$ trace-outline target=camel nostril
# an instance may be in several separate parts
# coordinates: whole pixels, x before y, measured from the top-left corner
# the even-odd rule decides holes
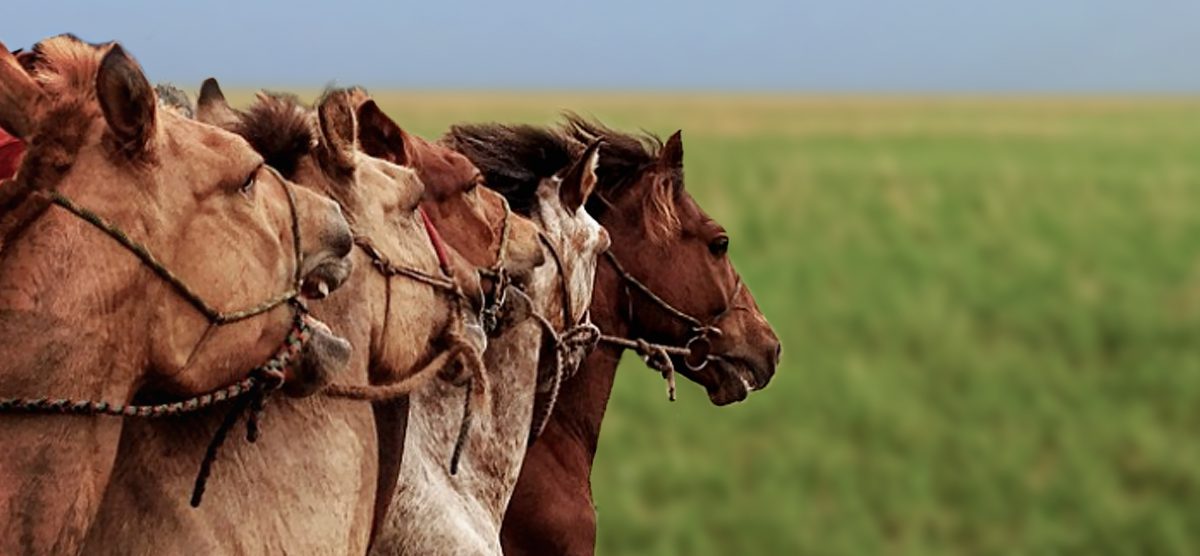
[[[344,258],[349,255],[353,247],[353,237],[348,222],[344,217],[339,206],[335,205],[335,209],[337,213],[332,222],[331,237],[325,238],[328,242],[329,247],[334,255],[339,258]]]

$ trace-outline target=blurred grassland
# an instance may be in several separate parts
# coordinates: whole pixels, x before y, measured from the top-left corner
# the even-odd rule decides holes
[[[667,133],[684,128],[687,187],[732,236],[731,256],[784,342],[784,362],[771,386],[735,407],[712,408],[699,387],[683,385],[678,403],[666,403],[661,380],[627,356],[609,407],[594,478],[602,554],[658,555],[779,554],[1197,554],[1200,542],[1200,98],[923,98],[437,93],[373,92],[385,110],[409,130],[435,137],[454,121],[494,120],[550,123],[564,107],[596,116],[617,127]]]

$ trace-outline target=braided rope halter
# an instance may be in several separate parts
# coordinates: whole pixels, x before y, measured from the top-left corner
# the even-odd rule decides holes
[[[418,209],[424,228],[437,257],[440,275],[392,263],[367,237],[355,234],[354,242],[368,257],[376,271],[386,279],[387,298],[391,299],[392,277],[402,277],[427,285],[446,296],[450,302],[453,312],[461,316],[467,314],[468,298],[454,278],[444,244],[424,209]],[[467,433],[471,424],[470,401],[475,379],[484,380],[482,365],[476,363],[479,357],[461,329],[466,328],[465,319],[456,319],[459,329],[448,333],[449,348],[436,357],[420,370],[410,374],[413,379],[424,376],[430,372],[442,370],[457,358],[467,369],[467,401],[451,463],[452,472],[456,471]],[[331,397],[372,402],[390,401],[410,395],[422,382],[418,380],[402,380],[396,383],[384,385],[349,385],[333,384],[324,391],[324,395]]]
[[[247,422],[247,441],[256,442],[259,431],[258,423],[267,397],[284,385],[285,376],[312,335],[313,320],[299,299],[302,251],[300,227],[295,196],[290,183],[269,166],[263,166],[276,176],[288,199],[294,253],[292,282],[285,291],[248,308],[232,311],[221,311],[208,303],[165,265],[145,246],[132,239],[116,225],[57,191],[44,192],[36,194],[108,236],[134,255],[147,267],[206,318],[210,329],[245,320],[264,314],[286,304],[293,310],[294,318],[292,326],[281,346],[267,362],[249,371],[246,378],[217,390],[171,403],[148,405],[138,405],[60,398],[0,398],[0,413],[84,415],[147,418],[166,418],[197,412],[225,402],[236,402],[215,433],[206,451],[194,487],[191,503],[194,507],[200,504],[217,453],[229,431],[243,413],[249,411]]]
[[[464,388],[464,408],[449,466],[452,476],[457,473],[473,419],[473,397],[486,396],[487,378],[479,350],[468,340],[467,335],[492,336],[498,328],[500,314],[506,301],[506,293],[510,280],[504,265],[507,258],[511,212],[508,202],[503,201],[504,214],[500,230],[501,234],[495,262],[492,267],[478,270],[481,276],[493,279],[492,295],[481,295],[483,302],[479,316],[482,330],[466,323],[465,315],[469,314],[468,297],[454,279],[446,247],[435,225],[423,209],[418,209],[427,235],[438,259],[440,275],[394,264],[365,236],[355,234],[355,243],[370,259],[374,268],[387,279],[387,296],[391,297],[391,278],[400,276],[425,284],[445,294],[450,300],[456,313],[464,317],[455,321],[459,324],[458,329],[449,333],[449,347],[418,371],[410,374],[411,379],[385,385],[331,385],[322,392],[327,396],[346,399],[377,402],[394,400],[411,394],[423,382],[416,379],[434,371],[442,370],[456,359],[467,369],[465,380],[461,384]]]

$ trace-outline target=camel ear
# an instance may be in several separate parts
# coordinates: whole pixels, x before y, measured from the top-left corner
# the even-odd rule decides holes
[[[46,100],[45,95],[41,89],[4,45],[0,42],[0,128],[20,139],[27,139],[36,131],[36,119],[40,114]]]
[[[114,44],[101,61],[96,80],[97,98],[106,121],[124,150],[133,153],[145,152],[156,127],[157,102],[153,89],[139,66],[124,50],[119,44]]]
[[[683,161],[682,130],[678,130],[668,138],[661,149],[659,162],[664,167],[674,169],[683,167]]]
[[[196,119],[204,123],[227,129],[239,122],[240,114],[229,105],[222,91],[218,82],[215,78],[210,77],[203,82],[197,102],[196,113]]]
[[[355,114],[348,97],[343,90],[326,95],[318,107],[318,120],[321,138],[321,147],[325,152],[327,161],[333,165],[335,170],[344,171],[354,170],[355,164],[355,152],[357,148],[357,124]]]
[[[597,182],[596,169],[598,164],[599,150],[602,141],[598,139],[591,143],[571,168],[563,176],[559,191],[560,200],[569,211],[574,212],[584,205],[592,192]]]
[[[403,130],[389,117],[380,109],[374,100],[368,100],[361,104],[358,110],[359,131],[358,136],[362,150],[370,156],[388,161],[401,166],[408,166],[410,161],[406,148],[407,144]]]

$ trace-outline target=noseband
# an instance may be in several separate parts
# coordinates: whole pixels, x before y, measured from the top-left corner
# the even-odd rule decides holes
[[[270,166],[263,166],[277,177],[288,199],[294,253],[292,283],[286,291],[248,308],[232,311],[222,311],[212,306],[168,268],[143,245],[132,239],[116,225],[57,191],[38,194],[51,203],[106,234],[130,252],[208,320],[210,329],[252,318],[287,304],[295,311],[293,324],[282,345],[266,363],[251,370],[246,378],[232,385],[208,393],[171,403],[152,405],[130,405],[100,401],[41,398],[0,398],[0,413],[96,415],[148,418],[161,418],[196,412],[226,401],[237,400],[236,404],[219,427],[206,452],[193,492],[192,506],[199,505],[216,453],[228,432],[244,411],[250,411],[247,423],[247,439],[252,443],[258,438],[258,422],[266,397],[283,386],[287,370],[292,366],[312,333],[312,321],[299,298],[302,251],[300,229],[295,196],[288,181]]]

